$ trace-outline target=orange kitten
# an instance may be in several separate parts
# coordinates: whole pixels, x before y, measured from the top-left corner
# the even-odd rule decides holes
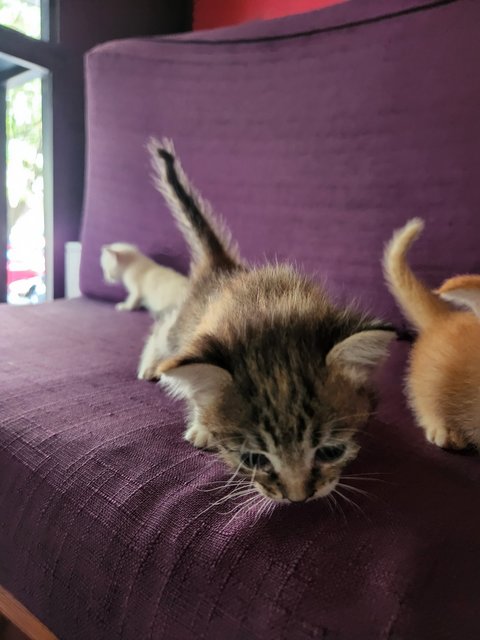
[[[428,441],[446,448],[464,448],[470,443],[480,448],[480,276],[460,276],[447,280],[436,293],[432,292],[413,274],[405,259],[409,247],[422,231],[424,224],[421,219],[413,219],[394,234],[384,253],[384,271],[389,288],[407,317],[418,330],[419,336],[412,349],[407,380],[407,390],[409,401],[419,423],[425,430]],[[468,310],[455,310],[447,301],[466,306]]]
[[[119,242],[102,246],[101,263],[104,277],[107,282],[113,283],[122,282],[128,292],[126,300],[115,305],[117,310],[132,310],[143,306],[154,314],[159,313],[169,307],[179,305],[183,300],[187,292],[188,284],[188,278],[169,268],[161,266],[139,251],[134,245]]]

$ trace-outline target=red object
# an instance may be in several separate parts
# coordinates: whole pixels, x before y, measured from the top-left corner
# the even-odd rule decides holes
[[[194,30],[207,29],[236,24],[257,19],[269,19],[297,13],[301,13],[311,10],[337,4],[346,0],[196,0],[194,12]]]
[[[39,275],[36,271],[28,270],[7,270],[7,287],[14,282],[20,280],[29,279],[35,277]]]

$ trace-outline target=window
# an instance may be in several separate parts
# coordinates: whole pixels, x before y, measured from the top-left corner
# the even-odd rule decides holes
[[[167,2],[144,0],[138,3],[114,0],[0,0],[0,302],[7,300],[24,303],[64,296],[65,243],[79,238],[83,196],[85,132],[83,54],[94,45],[111,39],[159,33],[176,32],[190,26],[191,8],[188,0]],[[28,238],[30,251],[13,251],[19,235],[16,225],[20,201],[16,186],[21,183],[29,188],[23,192],[24,206],[35,211],[34,238]],[[30,120],[26,120],[24,105],[31,105]],[[20,171],[23,176],[18,180],[12,176]],[[39,204],[42,200],[44,209],[43,220]],[[8,293],[7,288],[7,249],[8,253]],[[28,258],[28,269],[21,263]],[[25,282],[13,285],[24,277]]]
[[[0,0],[0,24],[18,31],[30,37],[38,39],[42,37],[42,11],[41,0]]]
[[[0,301],[6,301],[12,304],[28,304],[42,302],[52,295],[48,266],[46,269],[46,248],[53,238],[46,238],[44,172],[44,129],[45,115],[49,112],[48,96],[49,72],[36,63],[36,48],[46,44],[38,40],[47,33],[47,3],[42,0],[0,0],[0,81],[0,116],[3,121],[0,131],[0,188],[0,244],[1,254],[0,277]],[[10,55],[8,48],[25,54],[25,59]]]
[[[6,102],[7,180],[7,301],[12,304],[25,304],[45,301],[46,295],[45,270],[45,229],[43,175],[42,104],[42,79],[38,77],[24,82],[7,84]]]

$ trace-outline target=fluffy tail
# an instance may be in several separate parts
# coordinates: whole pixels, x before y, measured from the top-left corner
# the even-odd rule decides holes
[[[395,232],[392,238],[385,248],[383,262],[384,272],[387,283],[392,294],[407,317],[418,330],[423,330],[441,316],[451,312],[449,305],[427,288],[412,272],[406,261],[406,256],[408,249],[421,233],[424,227],[424,222],[418,218],[413,218],[404,227]]]
[[[190,248],[192,256],[192,266],[228,270],[239,266],[240,262],[237,249],[231,242],[230,234],[215,220],[210,206],[199,194],[189,181],[176,156],[173,144],[170,140],[164,139],[160,142],[151,138],[148,147],[151,155],[152,163],[155,173],[154,178],[156,187],[164,197],[174,217]]]

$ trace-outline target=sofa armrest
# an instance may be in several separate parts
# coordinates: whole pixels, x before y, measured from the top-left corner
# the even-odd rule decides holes
[[[33,640],[56,640],[56,636],[37,618],[32,614],[10,593],[0,586],[0,618],[3,617],[10,622],[27,636]]]

